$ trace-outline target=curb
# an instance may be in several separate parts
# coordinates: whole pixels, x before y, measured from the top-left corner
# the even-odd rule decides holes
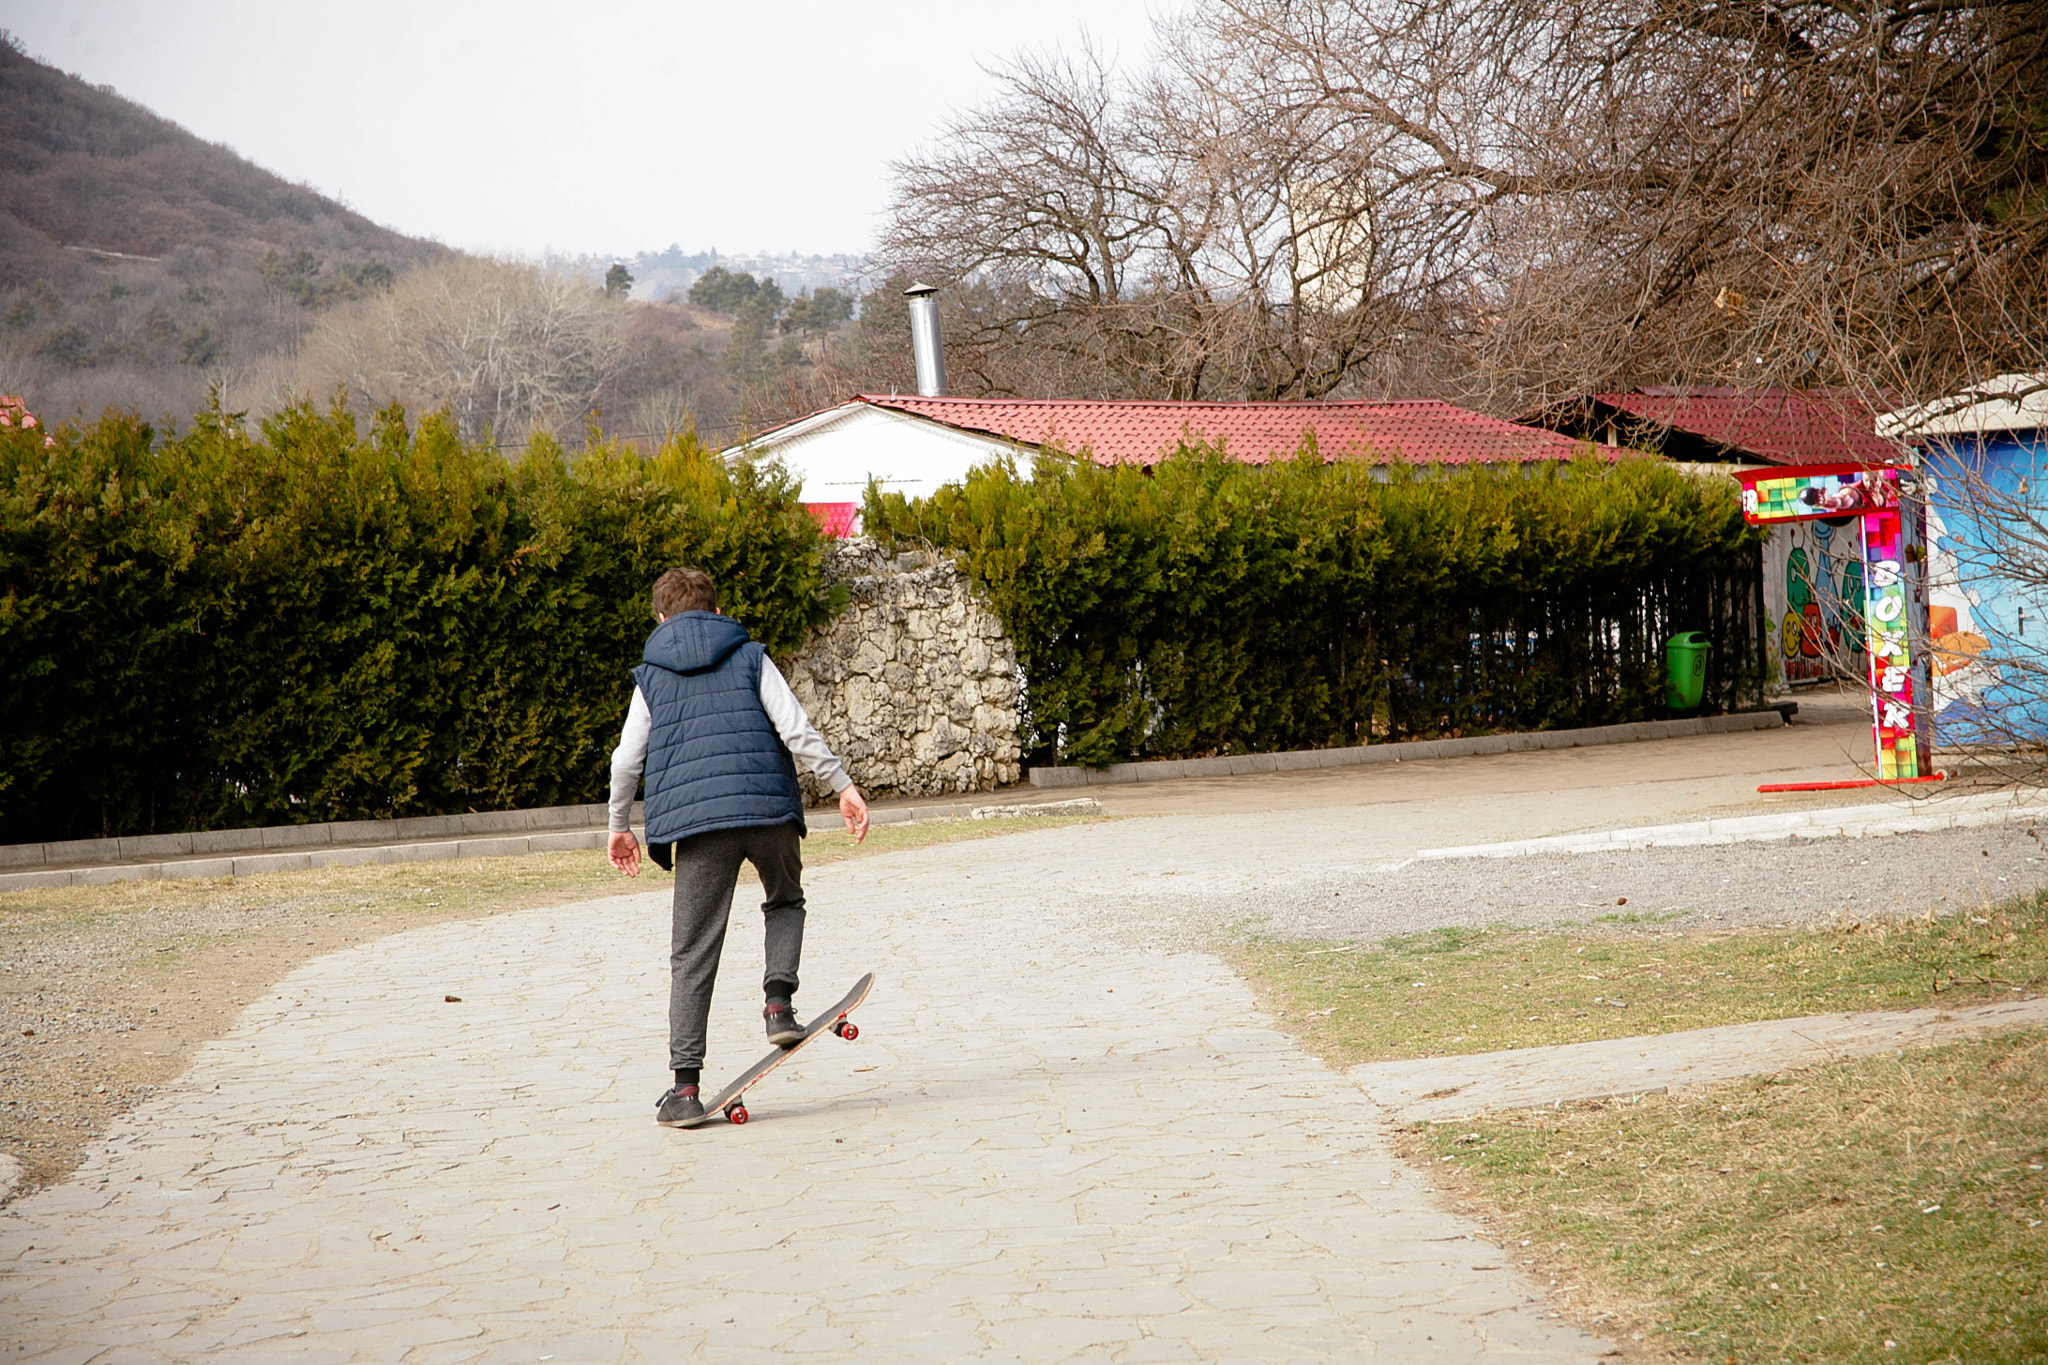
[[[1077,800],[1051,801],[1026,800],[1012,803],[990,804],[969,802],[870,808],[870,826],[943,819],[984,819],[1067,814],[1100,814],[1100,803],[1084,798]],[[834,806],[811,810],[807,815],[807,829],[812,832],[843,830],[845,825]]]
[[[1414,855],[1417,860],[1493,857],[1498,858],[1563,853],[1633,851],[1653,847],[1676,847],[1780,840],[1792,838],[1870,837],[1913,832],[1928,832],[2048,817],[2048,794],[2023,798],[2013,793],[1993,792],[1942,799],[1940,811],[1911,812],[1892,805],[1868,805],[1719,819],[1681,824],[1600,831],[1534,839],[1423,850]]]
[[[1343,748],[1117,764],[1099,770],[1069,765],[1034,768],[1026,773],[1030,786],[1043,788],[1060,788],[1272,772],[1605,745],[1710,734],[1733,733],[1778,728],[1787,722],[1783,711],[1775,708],[1724,716],[1428,741],[1410,741]]]
[[[124,881],[248,876],[263,873],[325,867],[493,857],[604,848],[608,836],[602,824],[597,828],[527,836],[357,845],[213,858],[174,859],[151,862],[116,862],[0,874],[0,892],[103,884]]]
[[[1942,1044],[1987,1033],[2048,1026],[2048,999],[2032,998],[1947,1010],[1938,1007],[1797,1017],[1597,1041],[1357,1065],[1346,1071],[1371,1100],[1398,1122],[1436,1122],[1580,1101],[1625,1099],[1665,1092],[1675,1086],[1707,1084],[1794,1070],[1823,1063]]]
[[[551,818],[564,813],[594,813],[595,824],[585,828],[496,837],[337,844],[312,836],[298,841],[303,847],[220,857],[167,858],[150,861],[80,861],[71,866],[0,873],[0,892],[107,884],[118,881],[229,877],[325,867],[498,857],[605,848],[608,807],[602,805],[424,818],[418,821],[363,822],[149,837],[160,842],[236,838],[242,847],[264,847],[262,836],[283,832],[384,829],[427,822],[502,825],[523,817]],[[871,811],[871,825],[905,824],[937,819],[987,819],[1066,814],[1100,814],[1100,803],[1084,798],[1059,801],[1027,801],[1005,804],[954,803],[887,807]],[[806,829],[816,832],[844,828],[835,808],[807,812]],[[25,845],[0,848],[0,854],[16,850],[145,843],[131,839],[82,841],[67,845]]]
[[[311,850],[351,845],[388,844],[483,835],[500,836],[569,830],[604,829],[609,817],[606,803],[383,820],[346,821],[0,846],[0,869],[73,866],[262,851]],[[641,803],[634,803],[633,819],[640,819]]]

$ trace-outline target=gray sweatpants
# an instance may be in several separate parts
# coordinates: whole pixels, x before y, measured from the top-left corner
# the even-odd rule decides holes
[[[741,861],[752,862],[762,882],[766,969],[763,980],[797,984],[805,915],[801,878],[801,838],[793,821],[777,825],[712,831],[679,842],[674,849],[674,904],[672,929],[670,1024],[671,1068],[701,1068],[705,1053],[709,1009]]]

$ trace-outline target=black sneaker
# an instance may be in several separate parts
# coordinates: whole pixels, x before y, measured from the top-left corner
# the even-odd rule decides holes
[[[687,1128],[697,1126],[705,1119],[705,1111],[699,1097],[699,1089],[696,1085],[671,1087],[658,1100],[657,1123],[663,1126]]]
[[[767,1040],[774,1045],[787,1048],[801,1041],[805,1035],[804,1025],[799,1021],[790,1002],[785,1000],[770,1000],[764,1008],[764,1017],[766,1024]]]

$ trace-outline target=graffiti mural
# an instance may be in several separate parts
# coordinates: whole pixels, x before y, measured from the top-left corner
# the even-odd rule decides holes
[[[1879,782],[1922,780],[1931,757],[1933,691],[1926,628],[1928,613],[1921,505],[1907,496],[1918,477],[1902,467],[1858,465],[1739,472],[1745,518],[1775,528],[1771,554],[1766,557],[1784,604],[1779,609],[1767,577],[1767,602],[1779,622],[1777,640],[1786,678],[1822,677],[1858,666],[1870,690]]]
[[[1930,668],[1915,624],[1925,619],[1924,575],[1908,571],[1922,560],[1917,532],[1920,517],[1891,512],[1863,517],[1866,629],[1879,780],[1917,777],[1923,770],[1922,760],[1931,756],[1930,720],[1932,714]]]
[[[1824,521],[1783,522],[1773,527],[1764,552],[1764,598],[1767,617],[1774,625],[1773,659],[1782,684],[1863,677],[1861,603],[1863,595],[1862,572],[1858,534],[1851,519],[1846,530]]]
[[[2048,736],[2048,700],[2038,671],[2027,664],[2048,652],[2048,607],[2041,584],[2028,582],[2019,564],[2041,556],[2035,541],[2048,510],[2038,489],[2048,454],[2048,442],[2038,430],[1940,438],[1931,444],[1928,508],[1929,632],[1934,669],[1936,731],[1942,744],[2037,743]],[[1987,517],[1981,503],[2007,510]]]

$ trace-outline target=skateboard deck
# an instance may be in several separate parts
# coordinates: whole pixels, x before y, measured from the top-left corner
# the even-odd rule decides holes
[[[731,1123],[744,1124],[749,1116],[742,1098],[745,1092],[821,1034],[831,1032],[850,1042],[859,1036],[859,1028],[846,1016],[865,999],[873,983],[873,973],[867,973],[837,1003],[814,1017],[806,1027],[802,1038],[786,1046],[778,1046],[731,1082],[713,1099],[707,1102],[702,1118],[672,1126],[690,1128],[703,1125],[722,1112]]]

